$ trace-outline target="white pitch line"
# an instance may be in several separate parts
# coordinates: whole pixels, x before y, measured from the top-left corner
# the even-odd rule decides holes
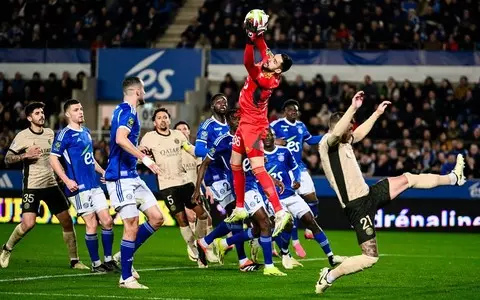
[[[30,277],[25,277],[5,279],[0,279],[0,282],[5,282],[28,281],[46,279],[59,278],[80,277],[97,276],[106,274],[90,273],[82,273],[78,274],[68,274],[50,275]],[[446,259],[450,258],[459,259],[480,259],[480,257],[470,256],[453,256],[431,255],[402,254],[380,254],[381,257],[400,257],[423,258],[437,258]],[[178,267],[173,267],[151,268],[142,269],[136,270],[139,272],[166,271],[179,270],[196,269],[199,267],[195,266],[180,266]],[[298,261],[322,261],[328,258],[323,257],[321,258],[314,258],[298,259]],[[220,267],[217,263],[213,268]],[[231,263],[230,265],[237,265],[237,263]],[[279,261],[275,260],[276,263],[282,263]]]
[[[49,293],[40,293],[18,292],[0,292],[0,295],[6,295],[29,296],[41,296],[50,297],[54,296],[63,297],[73,297],[96,298],[119,299],[126,299],[124,298],[134,299],[138,299],[159,300],[184,300],[187,298],[174,298],[152,297],[129,296],[100,295],[96,295],[78,294],[71,294]]]

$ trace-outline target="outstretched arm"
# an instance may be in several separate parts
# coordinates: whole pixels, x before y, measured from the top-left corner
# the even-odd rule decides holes
[[[259,67],[255,66],[254,48],[254,44],[248,44],[245,46],[244,57],[244,65],[247,70],[248,74],[253,78],[251,79],[255,79],[258,77],[259,73]]]
[[[376,121],[384,112],[387,106],[391,104],[391,102],[389,101],[383,101],[378,107],[376,111],[364,122],[353,132],[353,136],[354,138],[353,142],[356,143],[364,139],[368,134],[371,130]]]
[[[262,59],[262,61],[267,59],[272,56],[273,56],[273,54],[268,47],[264,39],[263,33],[262,35],[257,36],[257,37],[255,40],[255,45],[259,52],[260,52]]]
[[[342,117],[337,123],[333,129],[330,136],[328,138],[327,142],[329,147],[335,146],[339,142],[341,137],[345,132],[347,130],[348,126],[353,118],[354,115],[357,110],[362,104],[364,96],[364,91],[358,91],[352,99],[352,104],[345,113]]]

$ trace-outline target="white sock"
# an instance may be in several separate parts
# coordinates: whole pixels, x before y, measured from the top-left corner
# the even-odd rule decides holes
[[[180,227],[180,229],[182,236],[187,244],[187,245],[192,246],[193,246],[195,239],[194,240],[194,235],[190,227],[188,226],[184,226],[186,227]]]
[[[292,240],[292,245],[294,245],[294,246],[298,244],[299,244],[299,240]]]
[[[239,260],[239,265],[241,266],[248,261],[248,258],[244,258],[244,259]]]
[[[101,265],[101,261],[99,260],[92,262],[92,266],[95,267],[97,267]]]
[[[456,184],[458,179],[456,175],[452,172],[453,173],[449,173],[448,176],[450,180],[451,185],[455,185]]]
[[[265,269],[272,268],[275,266],[272,264],[265,264]]]
[[[108,262],[112,260],[112,256],[105,256],[104,259],[105,262]]]

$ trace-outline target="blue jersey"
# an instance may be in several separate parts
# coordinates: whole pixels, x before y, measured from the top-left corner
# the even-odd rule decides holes
[[[67,197],[71,197],[83,191],[99,187],[99,186],[95,172],[95,164],[92,139],[89,131],[86,127],[82,127],[79,131],[68,126],[67,126],[57,134],[52,145],[51,154],[58,156],[68,178],[75,181],[78,186],[78,191],[72,192],[67,188],[65,188],[65,193]]]
[[[232,150],[232,144],[233,136],[228,131],[228,133],[219,137],[214,143],[214,145],[207,154],[207,158],[208,157],[222,167],[222,169],[226,177],[221,179],[227,179],[233,188],[233,177],[230,166],[230,161]],[[246,187],[245,191],[249,190],[254,189],[258,190],[256,179],[252,171],[251,167],[247,158],[243,159],[243,169],[245,173],[246,178]]]
[[[281,195],[279,192],[279,198],[281,199],[285,199],[295,194],[296,192],[292,187],[294,181],[300,182],[300,171],[299,166],[296,161],[293,155],[288,148],[280,146],[276,146],[272,152],[264,151],[266,160],[265,167],[268,173],[274,178],[281,181],[285,186],[284,192]],[[279,191],[277,187],[277,189],[278,193]]]
[[[124,102],[116,107],[113,113],[111,125],[110,138],[110,152],[105,177],[106,181],[115,181],[121,178],[134,178],[138,176],[136,169],[137,165],[137,158],[124,150],[116,143],[116,137],[117,129],[121,127],[125,128],[129,131],[128,138],[133,145],[137,146],[140,133],[140,125],[135,108],[128,103]]]
[[[297,121],[294,123],[289,122],[286,118],[280,118],[280,119],[273,121],[270,125],[274,132],[275,132],[276,138],[282,139],[287,142],[286,147],[291,151],[299,166],[301,171],[308,169],[305,165],[302,160],[303,146],[304,142],[310,145],[318,144],[323,136],[312,136],[309,132],[304,123],[300,121]]]
[[[218,121],[212,116],[212,117],[206,120],[200,124],[199,130],[197,134],[195,145],[195,156],[204,158],[207,155],[208,151],[214,146],[214,142],[221,136],[229,132],[229,128],[227,124],[223,124]],[[223,165],[221,162],[213,161],[209,166],[205,175],[204,181],[207,186],[211,186],[221,175],[223,171]]]

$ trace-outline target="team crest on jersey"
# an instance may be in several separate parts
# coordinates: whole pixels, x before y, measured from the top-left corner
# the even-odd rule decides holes
[[[211,148],[209,151],[209,155],[213,157],[213,155],[214,155],[216,151],[215,148]]]
[[[176,137],[174,140],[175,144],[179,144],[179,141]]]
[[[127,194],[126,198],[129,200],[131,200],[133,198],[132,194]]]
[[[88,203],[84,203],[83,206],[84,209],[86,209],[90,206],[89,205]]]
[[[206,131],[202,131],[201,135],[201,139],[202,139],[206,140],[208,136],[208,132]]]
[[[285,156],[283,154],[279,154],[278,156],[278,160],[281,162],[283,162],[285,160]]]
[[[303,129],[301,127],[297,127],[298,132],[299,134],[303,134]]]
[[[60,150],[61,144],[60,142],[56,142],[54,146],[54,150],[59,151]]]
[[[127,126],[129,127],[133,127],[134,121],[133,117],[131,117],[128,119]]]

